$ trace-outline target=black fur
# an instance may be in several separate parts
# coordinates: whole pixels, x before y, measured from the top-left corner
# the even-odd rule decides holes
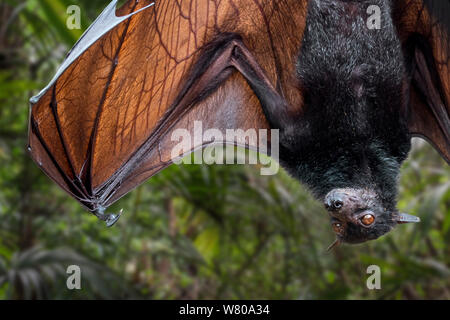
[[[397,184],[400,165],[410,150],[410,137],[403,113],[405,109],[404,81],[405,69],[401,47],[391,16],[390,0],[349,1],[329,0],[310,1],[305,33],[297,64],[297,75],[304,90],[305,104],[303,112],[295,123],[281,130],[281,162],[288,172],[308,186],[314,195],[321,200],[333,189],[348,188],[373,190],[376,195],[376,206],[372,209],[377,217],[374,226],[367,228],[350,223],[346,224],[346,236],[340,240],[353,243],[374,239],[388,232],[396,223],[392,217],[396,210]],[[366,23],[368,18],[367,9],[369,5],[378,5],[382,10],[381,30],[369,29]]]
[[[286,130],[281,140],[284,147],[281,152],[282,162],[289,172],[310,187],[315,196],[322,199],[330,189],[348,187],[370,187],[375,188],[388,206],[395,205],[397,175],[401,162],[405,159],[410,148],[410,139],[406,124],[400,113],[404,110],[403,87],[404,66],[400,44],[390,17],[389,1],[376,0],[348,2],[328,0],[310,1],[307,22],[307,26],[297,64],[297,73],[305,94],[305,104],[304,111],[294,128]],[[378,30],[369,30],[366,24],[368,16],[366,12],[367,7],[372,4],[378,5],[382,10],[382,28]]]

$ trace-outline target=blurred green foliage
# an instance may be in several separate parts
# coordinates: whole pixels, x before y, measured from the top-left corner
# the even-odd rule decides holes
[[[0,8],[0,299],[78,298],[223,299],[450,299],[450,169],[434,150],[424,142],[416,140],[410,157],[402,169],[399,209],[417,214],[422,220],[421,224],[399,226],[398,230],[376,241],[354,246],[343,246],[328,254],[324,251],[333,239],[326,212],[303,187],[283,173],[270,177],[260,176],[258,168],[249,166],[173,166],[162,172],[115,204],[110,211],[125,208],[125,214],[113,228],[109,229],[65,194],[36,167],[26,153],[28,99],[48,82],[67,51],[81,34],[80,30],[68,30],[65,25],[67,5],[76,4],[82,8],[82,28],[86,28],[108,2],[83,0],[2,0]],[[82,290],[69,291],[65,286],[67,276],[65,269],[73,263],[82,266]],[[368,290],[366,286],[366,268],[372,264],[380,265],[382,272],[382,290]]]

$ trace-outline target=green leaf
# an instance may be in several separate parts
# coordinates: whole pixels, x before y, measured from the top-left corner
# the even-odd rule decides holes
[[[216,227],[210,227],[201,232],[195,239],[194,244],[196,248],[200,253],[203,257],[207,263],[211,263],[217,252],[218,243],[220,230]]]

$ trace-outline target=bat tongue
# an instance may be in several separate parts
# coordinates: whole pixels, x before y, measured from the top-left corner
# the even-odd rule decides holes
[[[340,245],[340,243],[339,239],[336,239],[327,249],[326,251],[329,252],[335,248]]]
[[[416,223],[420,222],[420,218],[409,214],[403,213],[399,213],[396,218],[396,220],[398,224],[409,223]]]

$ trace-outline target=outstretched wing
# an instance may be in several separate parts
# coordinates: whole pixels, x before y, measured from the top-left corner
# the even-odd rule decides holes
[[[211,78],[201,78],[206,71],[205,66],[213,64],[216,52],[226,41],[227,34],[231,32],[241,35],[274,86],[292,102],[302,99],[290,84],[289,74],[281,71],[292,69],[301,38],[297,34],[304,26],[305,4],[295,0],[291,0],[281,4],[276,1],[213,0],[159,1],[152,6],[150,1],[130,0],[115,13],[116,0],[112,2],[71,51],[52,82],[37,96],[31,100],[29,142],[31,155],[46,174],[91,211],[102,210],[144,181],[172,163],[171,151],[178,142],[171,139],[174,130],[181,128],[193,134],[195,120],[202,121],[203,130],[215,127],[223,132],[227,129],[263,129],[268,127],[258,99],[242,75],[234,70],[227,69]],[[246,141],[247,147],[256,147],[258,141]],[[203,146],[200,140],[192,149]],[[226,143],[238,143],[229,138]]]
[[[395,2],[394,20],[397,26],[403,45],[409,73],[409,88],[408,117],[410,132],[414,135],[421,136],[430,142],[450,164],[450,120],[449,116],[450,106],[450,0],[402,0]]]

